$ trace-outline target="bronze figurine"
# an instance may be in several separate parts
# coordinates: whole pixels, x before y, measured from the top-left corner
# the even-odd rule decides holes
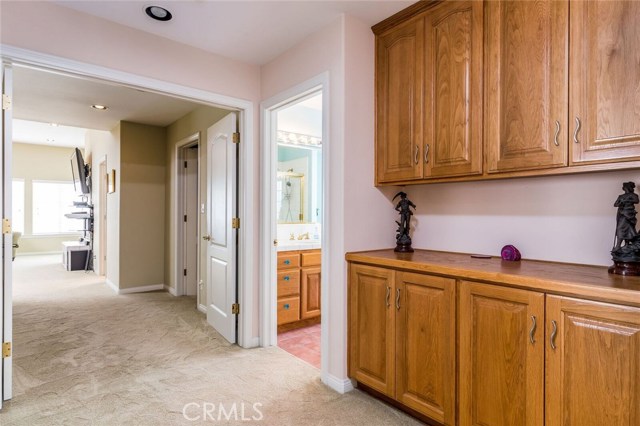
[[[624,275],[640,275],[640,236],[636,228],[637,222],[637,213],[635,205],[640,203],[638,195],[634,193],[635,182],[625,182],[622,187],[624,191],[615,201],[614,206],[618,208],[616,220],[616,231],[614,239],[614,245],[611,252],[614,265],[609,268],[609,273]]]
[[[395,208],[395,210],[399,212],[400,216],[400,221],[395,221],[398,226],[396,237],[396,246],[394,250],[396,252],[413,252],[414,250],[411,246],[412,243],[410,235],[410,224],[412,213],[411,208],[415,209],[417,207],[407,197],[406,193],[401,191],[393,197],[393,201],[400,195],[400,199]]]

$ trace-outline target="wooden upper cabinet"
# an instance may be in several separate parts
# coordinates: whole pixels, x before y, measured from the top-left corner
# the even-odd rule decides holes
[[[640,425],[640,390],[638,386],[640,374],[640,309],[636,308],[547,295],[547,332],[555,347],[551,348],[551,340],[546,346],[546,426],[568,426],[572,425],[589,426],[616,425],[625,426]]]
[[[544,421],[544,294],[536,292],[462,281],[460,287],[459,318],[459,426],[542,426]]]
[[[423,143],[422,114],[423,106],[424,64],[424,18],[415,18],[399,26],[376,38],[376,183],[421,179],[423,175],[423,163],[421,154]]]
[[[425,39],[426,63],[424,123],[424,145],[425,177],[442,177],[477,174],[482,173],[482,101],[483,3],[476,1],[452,1],[439,4],[425,14],[426,35]]]
[[[571,33],[570,60],[570,118],[572,126],[571,137],[571,159],[573,163],[640,159],[640,1],[586,1],[571,3],[570,20]]]
[[[568,154],[568,81],[568,59],[567,54],[568,32],[568,1],[538,0],[534,1],[490,1],[485,4],[485,32],[486,36],[485,55],[485,145],[487,152],[488,172],[503,172],[566,166]]]
[[[397,304],[396,329],[397,354],[396,371],[396,399],[407,406],[444,425],[455,425],[456,343],[456,309],[455,290],[456,284],[454,279],[403,272],[397,272],[396,279]]]
[[[395,390],[395,311],[391,299],[394,290],[393,270],[362,265],[350,265],[349,294],[349,375],[356,380],[388,396],[393,397]]]

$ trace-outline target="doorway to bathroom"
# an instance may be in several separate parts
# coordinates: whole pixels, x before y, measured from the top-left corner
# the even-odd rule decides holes
[[[264,225],[269,235],[266,241],[271,242],[264,258],[268,269],[264,286],[266,318],[263,327],[263,345],[275,345],[319,369],[321,368],[322,328],[323,270],[325,255],[323,245],[325,197],[324,149],[324,115],[322,86],[317,86],[288,97],[281,102],[265,110],[265,136],[266,148],[270,154],[268,184],[264,194],[269,194],[263,208],[267,210],[268,224]]]

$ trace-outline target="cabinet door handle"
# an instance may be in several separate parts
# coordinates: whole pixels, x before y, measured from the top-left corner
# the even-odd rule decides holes
[[[578,139],[578,133],[581,127],[581,123],[579,117],[575,117],[576,126],[575,129],[573,137],[574,141],[574,143],[578,144],[580,143]]]
[[[396,305],[396,309],[399,310],[400,308],[400,288],[396,289],[396,299],[395,303]]]
[[[390,295],[391,289],[388,285],[386,288],[386,296],[385,301],[387,309],[389,306],[390,308]]]
[[[550,337],[550,344],[551,348],[555,350],[556,348],[555,341],[557,334],[557,324],[555,320],[553,320],[551,321],[552,327],[552,331]]]
[[[557,119],[555,122],[556,128],[556,130],[554,138],[554,144],[557,146],[559,146],[558,135],[559,137],[560,129],[560,123]]]
[[[287,259],[287,260],[284,261],[285,266],[286,265],[288,265],[292,262],[291,261]]]
[[[529,338],[531,343],[534,344],[535,342],[535,333],[537,326],[536,318],[535,316],[531,316],[532,324],[531,328],[529,332]]]
[[[415,150],[415,160],[414,158],[415,164],[417,164],[419,163],[419,147],[416,143]]]
[[[429,157],[428,156],[430,147],[429,144],[426,144],[425,146],[424,159],[425,163],[429,163],[428,162]]]

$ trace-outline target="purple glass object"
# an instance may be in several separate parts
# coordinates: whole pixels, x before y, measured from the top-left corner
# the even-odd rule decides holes
[[[501,256],[503,260],[512,261],[518,261],[521,259],[521,255],[519,251],[515,246],[511,245],[505,245],[501,250]]]

